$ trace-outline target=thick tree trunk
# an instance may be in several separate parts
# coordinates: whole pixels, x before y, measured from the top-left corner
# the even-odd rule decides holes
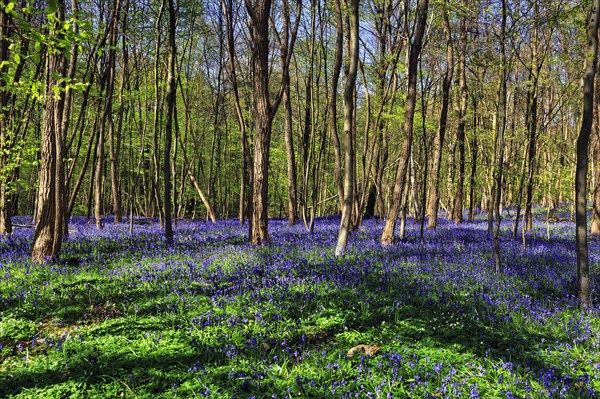
[[[36,226],[32,248],[32,260],[36,263],[43,263],[57,261],[60,252],[64,230],[66,201],[64,160],[65,156],[64,134],[61,130],[62,126],[64,99],[55,95],[55,88],[64,88],[64,81],[60,78],[65,76],[67,63],[64,54],[66,50],[61,43],[62,35],[62,25],[65,18],[65,7],[64,0],[57,0],[54,25],[49,37],[55,37],[57,41],[50,44],[51,48],[47,52],[47,84],[43,126],[38,196],[39,209],[38,222]]]
[[[437,226],[437,220],[439,204],[439,198],[440,174],[442,155],[444,144],[449,104],[451,84],[452,84],[454,64],[454,57],[453,42],[448,15],[447,2],[444,2],[443,13],[444,29],[446,37],[446,68],[442,88],[442,102],[438,129],[434,140],[434,144],[429,193],[428,204],[428,229],[435,229]]]
[[[575,183],[575,195],[576,209],[575,213],[576,225],[577,284],[577,293],[581,306],[587,309],[591,304],[591,288],[589,268],[587,233],[587,197],[586,193],[588,165],[588,148],[592,125],[594,100],[594,80],[596,72],[598,45],[598,31],[600,16],[600,0],[593,0],[589,14],[586,34],[587,42],[584,77],[583,78],[583,111],[579,136],[577,142],[577,157]]]
[[[252,199],[252,228],[249,239],[251,244],[260,245],[268,244],[270,240],[268,234],[268,193],[269,157],[272,121],[270,116],[272,111],[269,95],[269,69],[268,65],[269,45],[269,28],[268,23],[271,6],[271,0],[257,0],[253,6],[246,2],[251,19],[252,55],[254,101],[255,113],[255,132]]]
[[[250,33],[252,50],[253,88],[254,95],[255,129],[254,151],[252,185],[252,218],[249,237],[250,243],[256,245],[265,245],[270,242],[268,231],[268,191],[269,161],[272,121],[281,102],[285,89],[286,75],[289,79],[289,65],[298,27],[298,18],[288,41],[284,47],[286,57],[282,57],[282,81],[276,98],[271,105],[269,93],[269,21],[271,6],[271,0],[246,0],[245,4],[250,17]],[[289,14],[284,2],[282,17],[289,24]],[[297,1],[296,16],[301,14],[301,1]]]
[[[416,89],[418,66],[418,62],[420,55],[425,31],[429,0],[420,0],[418,6],[418,21],[410,49],[408,71],[408,88],[405,105],[404,119],[402,129],[404,140],[402,147],[400,160],[395,177],[392,201],[385,223],[382,234],[381,241],[382,245],[391,245],[394,240],[394,233],[397,219],[401,209],[402,197],[412,150],[413,134],[413,124],[416,101]]]
[[[335,252],[336,256],[342,255],[345,251],[347,245],[353,209],[356,166],[355,153],[355,125],[356,127],[354,107],[356,80],[358,68],[359,48],[359,29],[358,0],[349,0],[348,8],[349,16],[349,39],[348,70],[344,87],[344,183],[342,215],[338,234],[338,238]]]

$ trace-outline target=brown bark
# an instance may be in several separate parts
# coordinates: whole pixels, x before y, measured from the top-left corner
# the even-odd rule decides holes
[[[289,71],[287,67],[283,69],[282,85],[284,85],[283,100],[284,110],[286,155],[287,159],[288,195],[288,224],[293,225],[297,223],[298,219],[298,207],[297,198],[298,194],[297,183],[297,171],[295,158],[293,134],[292,113],[290,82]],[[282,13],[285,17],[283,19],[283,31],[279,42],[282,64],[285,65],[289,50],[290,34],[288,0],[282,0]]]
[[[533,213],[532,215],[534,181],[536,165],[538,125],[538,90],[539,74],[543,65],[543,57],[541,61],[538,52],[538,20],[539,16],[538,5],[538,1],[534,1],[534,23],[535,25],[532,38],[532,60],[530,70],[530,88],[528,92],[527,126],[529,135],[528,158],[528,169],[526,193],[525,227],[526,231],[531,231],[533,227]]]
[[[10,193],[8,189],[7,163],[8,159],[8,113],[6,108],[8,104],[10,96],[9,91],[5,90],[6,86],[6,81],[0,78],[0,235],[12,233]],[[12,34],[12,30],[9,24],[9,19],[4,7],[0,7],[0,65],[9,59],[9,49],[10,43],[8,39]],[[0,68],[0,75],[3,76],[8,73],[8,62]]]
[[[408,89],[405,104],[404,120],[402,127],[402,132],[404,136],[401,153],[400,162],[397,169],[395,177],[392,201],[385,223],[382,234],[381,241],[382,245],[391,245],[394,240],[394,233],[397,219],[401,209],[402,199],[402,193],[403,193],[412,150],[413,134],[413,124],[416,101],[417,90],[416,89],[418,66],[425,31],[429,0],[420,0],[418,4],[417,16],[418,20],[417,25],[410,48],[408,67]]]
[[[499,237],[501,221],[500,204],[502,196],[504,156],[506,120],[507,100],[507,87],[506,76],[508,67],[505,47],[506,43],[507,7],[507,0],[502,0],[502,8],[500,40],[500,65],[497,98],[498,107],[494,119],[495,124],[494,129],[496,133],[496,149],[497,153],[496,162],[496,168],[493,175],[494,179],[494,194],[492,199],[495,223],[493,233],[496,272],[500,272],[501,266],[500,243]]]
[[[176,47],[176,12],[173,0],[168,0],[169,30],[169,52],[168,63],[167,90],[166,97],[167,109],[165,133],[165,141],[163,162],[164,194],[163,200],[165,220],[164,224],[165,232],[165,239],[168,245],[173,243],[172,212],[172,202],[171,193],[172,189],[171,168],[171,153],[173,130],[174,109],[176,105],[176,81],[175,77]]]
[[[459,90],[458,115],[457,139],[458,159],[458,169],[456,190],[453,211],[453,220],[457,223],[462,223],[463,219],[463,199],[465,175],[465,165],[466,161],[465,150],[465,139],[467,104],[468,96],[466,84],[466,49],[467,41],[466,18],[464,15],[461,19],[460,46],[458,68]]]
[[[591,138],[592,142],[593,166],[593,178],[594,182],[593,201],[592,213],[591,232],[592,235],[596,236],[600,235],[600,77],[597,69],[594,84],[594,99],[593,118]]]
[[[453,77],[454,61],[454,54],[453,43],[448,15],[447,2],[445,2],[442,10],[443,14],[443,24],[446,37],[446,68],[442,88],[442,104],[440,114],[439,126],[434,141],[434,153],[432,161],[431,176],[428,203],[428,229],[435,229],[437,226],[437,219],[439,204],[440,173],[442,156],[445,138],[451,86]]]
[[[355,107],[355,91],[358,66],[359,48],[359,29],[358,0],[349,0],[349,44],[350,50],[348,56],[348,71],[344,87],[344,188],[342,215],[339,230],[337,244],[335,251],[336,256],[342,255],[346,249],[352,216],[354,199],[354,191],[356,167],[355,150],[355,128],[356,124]]]
[[[583,81],[583,110],[579,135],[577,142],[577,155],[575,185],[575,194],[576,210],[575,214],[576,226],[577,287],[577,293],[581,306],[585,308],[589,307],[591,303],[591,289],[589,267],[587,235],[587,192],[588,153],[589,139],[592,127],[594,96],[593,91],[596,72],[598,47],[598,32],[600,16],[600,0],[594,0],[591,5],[586,32],[587,43]]]
[[[337,125],[337,93],[340,74],[342,66],[343,44],[343,21],[340,0],[334,0],[334,13],[336,24],[336,38],[335,57],[331,79],[331,84],[329,96],[329,129],[332,137],[335,160],[334,169],[334,174],[336,182],[340,207],[341,208],[344,202],[344,189],[342,181],[341,168],[342,159],[341,158],[341,147]]]
[[[251,187],[251,169],[252,162],[245,120],[243,114],[239,92],[239,86],[237,76],[235,57],[235,47],[233,21],[233,0],[220,0],[225,22],[227,45],[227,49],[229,60],[229,72],[232,83],[232,89],[234,96],[234,103],[238,125],[241,134],[242,162],[240,182],[239,213],[239,218],[240,224],[243,224],[247,216],[249,221],[249,231],[252,231],[251,204],[251,197],[248,193]],[[247,202],[248,208],[245,207]]]
[[[32,260],[36,263],[52,262],[57,260],[61,249],[62,239],[65,228],[65,171],[64,166],[65,150],[64,135],[61,130],[65,99],[56,94],[61,92],[65,84],[61,78],[65,77],[67,64],[64,54],[66,50],[60,43],[63,36],[62,29],[62,24],[65,18],[65,7],[64,0],[56,0],[55,21],[49,37],[56,37],[56,41],[51,43],[46,58],[47,84],[42,137],[38,198],[40,212],[38,222],[36,226],[32,248]]]
[[[251,244],[269,244],[268,227],[268,183],[269,155],[272,123],[271,116],[272,107],[269,96],[269,67],[268,63],[269,47],[269,18],[271,6],[271,0],[256,0],[253,5],[247,0],[246,4],[251,20],[252,60],[255,121],[255,131],[252,200],[252,230],[249,239]]]
[[[269,88],[269,21],[271,6],[271,0],[245,0],[246,8],[250,17],[250,33],[252,49],[253,89],[254,96],[255,130],[254,151],[252,185],[252,219],[249,240],[252,245],[265,245],[270,242],[268,231],[268,190],[269,162],[272,121],[281,102],[285,88],[285,77],[288,72],[289,65],[298,27],[297,19],[287,48],[288,52],[281,66],[283,76],[279,91],[273,102],[270,101]],[[301,2],[298,1],[297,15],[300,15]],[[289,14],[285,14],[282,18],[289,18]]]
[[[106,98],[108,111],[106,123],[108,123],[108,131],[110,172],[112,205],[112,212],[114,216],[114,223],[120,223],[122,219],[122,211],[120,191],[119,187],[118,168],[118,152],[115,145],[115,123],[113,117],[113,112],[112,108],[116,69],[116,48],[118,36],[118,31],[121,14],[121,0],[115,0],[114,5],[113,15],[111,23],[111,30],[109,42],[109,47],[108,64],[110,76],[109,92]]]

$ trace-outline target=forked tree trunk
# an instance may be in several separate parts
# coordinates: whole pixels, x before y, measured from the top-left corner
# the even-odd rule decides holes
[[[288,71],[299,22],[297,17],[289,42],[286,47],[287,53],[281,67],[283,78],[276,99],[271,104],[269,92],[269,21],[271,6],[271,0],[246,0],[245,3],[250,19],[252,54],[253,84],[255,120],[255,131],[252,188],[252,219],[249,240],[252,245],[267,245],[270,241],[268,230],[268,192],[269,160],[272,124],[273,119],[283,97],[285,77]],[[301,1],[297,1],[297,16],[300,15]],[[282,18],[287,18],[289,24],[289,13],[283,11]]]
[[[391,245],[394,240],[394,233],[397,219],[401,209],[402,201],[402,197],[411,155],[413,138],[413,124],[416,101],[416,88],[418,68],[418,62],[420,55],[425,31],[429,0],[420,0],[418,4],[417,16],[418,20],[417,25],[410,49],[408,71],[408,89],[405,104],[404,120],[402,127],[402,132],[404,136],[404,141],[402,147],[399,164],[396,172],[391,206],[388,212],[381,238],[382,245]]]
[[[60,78],[66,75],[66,59],[64,55],[66,50],[61,43],[63,37],[62,26],[65,16],[65,7],[64,0],[56,0],[55,20],[49,36],[57,39],[52,42],[46,54],[47,84],[43,126],[38,195],[39,209],[38,222],[36,226],[32,248],[32,261],[36,263],[43,263],[57,261],[60,252],[64,230],[66,201],[64,157],[65,159],[65,136],[61,130],[62,126],[64,99],[55,95],[55,88],[64,89],[64,81]]]
[[[589,267],[587,236],[587,220],[586,207],[587,197],[586,193],[588,164],[588,153],[589,139],[592,126],[594,99],[593,90],[596,71],[598,47],[598,31],[600,16],[600,0],[593,0],[589,14],[586,33],[587,43],[583,84],[583,111],[579,136],[577,142],[577,157],[575,183],[575,195],[576,209],[575,213],[576,225],[577,286],[577,294],[582,308],[588,308],[591,303],[591,289]]]

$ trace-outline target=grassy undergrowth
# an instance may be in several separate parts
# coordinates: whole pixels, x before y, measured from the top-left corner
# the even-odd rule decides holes
[[[411,225],[406,240],[384,249],[378,243],[382,222],[369,221],[353,235],[346,256],[333,257],[338,219],[320,219],[312,236],[301,225],[289,227],[282,221],[271,221],[272,246],[258,249],[245,244],[246,228],[228,220],[214,225],[199,221],[181,221],[176,227],[175,245],[166,248],[158,224],[137,224],[131,236],[126,225],[107,225],[102,231],[75,219],[58,265],[38,266],[27,260],[33,232],[23,229],[0,241],[0,397],[31,398],[199,397],[222,398],[414,398],[500,398],[597,397],[600,393],[600,323],[597,307],[582,313],[573,294],[575,281],[574,227],[567,222],[553,224],[550,240],[542,223],[527,238],[527,247],[509,237],[509,224],[502,237],[503,273],[495,274],[491,241],[482,222],[458,226],[444,222],[435,232],[426,232],[423,243],[418,238],[418,226]],[[598,295],[600,242],[589,240],[594,294]],[[345,356],[350,348],[360,344],[381,346],[376,355]]]

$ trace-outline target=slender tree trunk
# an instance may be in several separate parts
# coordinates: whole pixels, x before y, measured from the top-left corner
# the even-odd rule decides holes
[[[290,81],[289,70],[286,67],[283,79],[284,91],[283,91],[284,123],[285,139],[287,162],[288,194],[288,209],[287,216],[289,225],[293,225],[297,223],[298,219],[298,206],[297,199],[298,195],[297,182],[297,172],[294,148],[292,112]],[[283,30],[281,39],[279,44],[281,53],[282,64],[285,64],[289,49],[288,48],[290,32],[289,18],[283,18]],[[282,0],[282,13],[289,16],[288,4],[288,0]]]
[[[348,70],[344,88],[344,182],[342,215],[338,235],[337,245],[335,251],[336,256],[342,255],[345,251],[347,245],[350,228],[354,198],[355,175],[356,171],[355,148],[355,126],[356,126],[354,101],[359,53],[359,19],[358,0],[349,0],[348,6],[349,18],[349,39]]]
[[[528,117],[527,126],[529,135],[528,154],[528,171],[526,193],[525,230],[529,232],[533,227],[533,213],[532,215],[534,181],[536,165],[538,125],[538,90],[539,74],[543,64],[543,58],[541,61],[538,53],[538,45],[539,41],[538,34],[538,27],[539,10],[538,1],[534,1],[534,29],[532,39],[532,54],[530,84],[528,107],[527,115]]]
[[[505,141],[504,136],[506,125],[506,110],[507,88],[506,77],[507,63],[505,47],[507,15],[507,0],[502,0],[502,17],[500,39],[500,52],[501,64],[499,73],[500,77],[498,85],[498,108],[495,117],[495,129],[497,138],[496,143],[496,148],[498,153],[496,169],[494,175],[494,186],[495,186],[493,202],[495,224],[493,232],[496,272],[500,272],[501,267],[500,246],[499,236],[501,224],[501,214],[500,212],[501,206],[504,158],[504,153]]]
[[[597,68],[594,83],[594,101],[592,131],[591,136],[592,144],[594,185],[592,215],[591,230],[591,234],[595,236],[600,236],[600,74]]]
[[[458,169],[457,182],[453,212],[453,220],[457,223],[462,223],[463,219],[463,210],[464,206],[463,201],[465,174],[465,168],[466,158],[465,154],[466,120],[468,96],[466,82],[466,51],[467,41],[466,18],[464,15],[461,19],[460,50],[458,66],[459,92],[458,117],[457,137],[458,157]],[[466,2],[463,0],[463,5],[466,6]]]
[[[593,0],[589,14],[586,33],[587,43],[583,84],[583,106],[580,132],[577,142],[577,156],[575,186],[575,193],[576,210],[575,214],[576,224],[577,285],[577,294],[582,308],[588,308],[591,304],[591,288],[589,268],[587,233],[587,197],[586,193],[588,165],[588,148],[592,125],[594,100],[594,80],[596,71],[598,48],[598,32],[600,16],[600,0]]]
[[[336,38],[335,57],[331,79],[329,111],[329,129],[332,137],[335,160],[334,170],[334,174],[337,185],[338,197],[340,208],[344,206],[344,187],[342,182],[341,167],[342,160],[341,157],[341,147],[337,125],[337,93],[340,74],[341,73],[343,53],[343,21],[340,0],[334,0],[334,12],[336,27]]]
[[[446,37],[446,68],[442,88],[442,101],[439,124],[434,143],[434,152],[432,162],[431,176],[428,203],[429,207],[428,212],[428,229],[434,229],[437,227],[437,219],[439,204],[439,198],[440,174],[442,155],[444,144],[449,104],[451,84],[452,84],[454,64],[454,55],[453,42],[448,15],[448,5],[446,0],[442,9],[444,30]]]
[[[108,123],[108,131],[110,171],[112,202],[112,212],[114,216],[114,223],[120,223],[122,218],[122,210],[119,186],[118,167],[118,152],[115,145],[116,140],[115,135],[115,124],[113,116],[113,106],[112,108],[116,71],[116,48],[118,37],[119,22],[121,17],[121,0],[115,0],[114,4],[113,17],[111,23],[111,31],[109,41],[109,72],[110,76],[109,93],[106,100],[107,102],[106,109],[108,110],[106,123]]]
[[[35,231],[32,249],[32,260],[36,263],[43,263],[57,261],[60,252],[64,230],[66,204],[64,159],[65,155],[65,136],[61,130],[62,126],[64,99],[55,95],[55,88],[64,88],[65,83],[60,77],[65,77],[67,72],[65,55],[66,50],[61,42],[63,38],[62,28],[65,18],[65,7],[64,0],[57,0],[54,15],[55,20],[49,36],[57,39],[50,44],[46,57],[47,69],[47,84],[43,127],[38,198],[40,211],[39,218]]]
[[[238,124],[241,133],[242,163],[240,181],[239,214],[239,221],[242,226],[247,216],[249,222],[249,232],[252,232],[252,204],[251,185],[252,161],[248,137],[245,120],[243,114],[239,92],[239,88],[235,58],[235,46],[233,22],[233,0],[221,0],[222,11],[224,16],[227,42],[227,48],[229,60],[229,72],[232,83],[232,89],[234,96],[234,102]]]
[[[404,120],[402,127],[402,132],[404,136],[404,141],[402,146],[400,162],[396,172],[391,206],[388,212],[381,238],[382,245],[391,245],[394,240],[394,233],[397,219],[400,212],[402,201],[402,197],[411,155],[413,138],[413,124],[416,101],[416,86],[418,74],[418,62],[422,47],[425,31],[429,0],[420,0],[418,4],[417,16],[418,20],[417,25],[410,48],[408,68],[408,89],[405,104]]]
[[[0,235],[12,233],[10,193],[8,189],[8,175],[7,171],[8,155],[8,127],[9,121],[7,108],[10,96],[10,92],[6,88],[6,81],[0,78]],[[9,19],[4,7],[0,7],[0,75],[4,76],[8,73],[9,63],[9,49],[10,43],[8,39],[12,36],[11,28],[9,24]]]
[[[478,102],[475,96],[473,96],[473,136],[471,140],[471,159],[470,182],[469,207],[469,212],[468,221],[473,222],[475,218],[476,190],[477,161],[478,151],[477,129],[478,117],[478,108],[477,106]]]
[[[176,12],[174,0],[168,0],[169,28],[169,49],[168,68],[166,101],[167,107],[163,164],[164,190],[164,197],[163,197],[165,220],[165,240],[168,245],[173,244],[172,211],[172,202],[171,193],[172,189],[171,168],[171,155],[173,128],[174,111],[176,104],[176,89],[175,66],[177,49],[176,48]]]

